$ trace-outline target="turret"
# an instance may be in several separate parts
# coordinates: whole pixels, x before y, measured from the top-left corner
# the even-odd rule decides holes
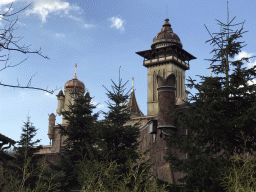
[[[65,96],[64,95],[62,90],[59,90],[61,91],[57,94],[59,95],[56,95],[58,100],[58,106],[56,111],[59,116],[60,116],[62,111],[64,107]]]
[[[143,65],[147,67],[148,85],[148,90],[147,111],[147,115],[152,115],[156,116],[159,112],[158,105],[159,100],[158,95],[157,89],[159,85],[157,83],[157,74],[165,78],[171,74],[175,74],[176,80],[175,87],[176,89],[174,97],[184,99],[186,95],[185,90],[185,71],[189,69],[189,60],[197,59],[192,55],[184,50],[180,39],[178,35],[174,33],[170,23],[169,24],[169,19],[165,19],[162,30],[155,36],[151,45],[151,50],[141,51],[136,53],[144,58]]]
[[[75,63],[75,74],[74,78],[66,82],[64,86],[65,99],[64,101],[63,108],[65,111],[69,111],[69,107],[70,103],[74,104],[74,96],[75,98],[77,94],[84,94],[85,90],[85,86],[83,82],[78,80],[76,74],[77,63],[76,65]],[[62,124],[67,124],[68,122],[63,117],[62,122]]]
[[[162,131],[160,132],[164,134],[164,135],[168,135],[168,132],[175,128],[173,117],[171,117],[174,111],[176,99],[175,94],[176,89],[175,86],[176,82],[176,78],[174,74],[170,74],[166,79],[163,77],[159,75],[157,75],[158,89],[157,87],[158,93],[158,99],[159,97],[158,107],[159,111],[158,116],[158,127],[156,127]]]
[[[51,142],[54,136],[54,129],[56,117],[53,113],[49,115],[49,123],[48,132],[48,136],[50,140],[50,144],[51,146]]]
[[[137,103],[135,95],[134,86],[134,77],[132,77],[132,88],[131,93],[128,104],[127,105],[127,110],[131,113],[131,117],[134,117],[143,116],[143,114],[140,109],[138,104]]]

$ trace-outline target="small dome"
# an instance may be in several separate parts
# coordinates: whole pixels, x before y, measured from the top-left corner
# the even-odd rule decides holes
[[[71,80],[69,80],[69,81],[65,83],[64,89],[67,90],[65,89],[69,90],[72,89],[85,91],[85,87],[84,83],[78,80],[76,76]]]
[[[182,48],[182,44],[179,37],[174,33],[169,22],[169,19],[165,19],[165,23],[163,24],[163,28],[161,30],[153,40],[153,42],[151,46],[152,49],[167,46],[172,45],[176,45]]]

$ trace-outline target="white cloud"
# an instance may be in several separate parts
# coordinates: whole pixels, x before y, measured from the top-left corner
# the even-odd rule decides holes
[[[16,1],[17,0],[0,0],[0,6],[12,3]]]
[[[248,53],[244,51],[242,51],[237,55],[235,56],[235,60],[239,60],[243,58],[250,57],[254,54],[250,53]]]
[[[82,19],[73,15],[67,15],[67,17],[73,20],[77,21],[81,21]]]
[[[256,84],[256,80],[254,79],[251,80],[247,82],[249,86],[250,85]]]
[[[75,5],[71,5],[71,4],[65,1],[61,0],[35,0],[33,6],[33,8],[27,11],[26,10],[26,15],[34,14],[39,16],[44,24],[49,14],[57,14],[55,15],[63,14],[69,17],[72,17],[70,13],[70,11],[77,11],[80,9],[79,7]]]
[[[116,17],[112,17],[109,19],[112,23],[111,27],[113,27],[119,30],[123,30],[122,31],[124,30],[124,25],[123,27],[124,22],[125,21],[120,18]]]
[[[91,100],[91,104],[95,106],[97,106],[97,108],[102,108],[106,107],[102,104],[92,101]]]
[[[4,13],[9,12],[9,13],[14,9],[12,8],[5,7],[3,10],[4,10]]]
[[[9,10],[9,14],[13,9],[14,8],[6,7],[4,6],[6,5],[14,2],[17,0],[0,0],[0,11],[2,14],[8,12]],[[3,17],[1,14],[0,17],[0,26],[2,26],[2,25],[1,21]]]
[[[55,36],[58,38],[64,38],[65,36],[65,34],[56,33]]]
[[[253,53],[249,53],[245,51],[241,51],[238,55],[235,56],[234,60],[239,60],[243,58],[249,58],[254,56],[254,55]],[[252,59],[249,59],[249,63],[247,63],[247,67],[251,68],[252,67],[256,65],[256,60],[252,61],[253,57]],[[247,82],[249,86],[250,85],[256,84],[256,80],[254,79],[251,80]]]
[[[84,28],[89,29],[95,27],[94,25],[90,24],[84,24]]]
[[[236,55],[234,59],[237,60],[239,60],[243,58],[248,58],[253,56],[255,54],[251,53],[248,53],[244,51],[241,51],[237,56]],[[252,67],[256,65],[256,60],[252,61],[252,59],[249,59],[248,67]]]
[[[45,94],[46,96],[51,98],[55,98],[55,95],[53,94],[51,94],[47,92]]]

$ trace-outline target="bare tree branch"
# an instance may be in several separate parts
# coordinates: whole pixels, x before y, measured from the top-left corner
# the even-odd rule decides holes
[[[37,50],[32,50],[30,49],[30,45],[24,45],[26,44],[21,45],[20,42],[21,41],[23,37],[18,37],[14,36],[14,32],[17,28],[15,27],[17,23],[18,19],[19,18],[17,18],[13,20],[11,16],[16,16],[21,12],[28,8],[31,4],[30,4],[19,10],[13,13],[10,13],[12,9],[13,4],[11,4],[6,12],[0,15],[1,20],[5,22],[4,28],[0,28],[0,72],[3,72],[5,69],[10,68],[16,67],[23,63],[23,62],[27,61],[28,57],[19,62],[14,64],[10,61],[11,59],[11,53],[14,52],[19,52],[23,54],[36,54],[46,59],[50,59],[47,56],[43,55],[40,48]],[[49,90],[48,87],[45,89],[31,86],[32,80],[35,75],[36,74],[32,75],[28,82],[26,86],[21,86],[17,78],[17,85],[7,84],[0,82],[0,86],[1,86],[26,89],[32,89],[44,91],[53,94],[57,89],[57,88],[53,90]]]
[[[50,91],[47,86],[47,89],[40,88],[28,86],[20,86],[19,82],[18,81],[18,85],[12,85],[4,84],[0,82],[0,86],[12,87],[15,88],[28,89],[32,89],[44,91],[49,93],[52,94],[57,90],[61,89],[56,87],[55,89],[51,90]]]

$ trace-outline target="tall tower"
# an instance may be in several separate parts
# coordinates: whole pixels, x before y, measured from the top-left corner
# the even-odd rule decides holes
[[[157,90],[158,86],[157,79],[157,74],[165,78],[171,74],[174,74],[176,78],[176,85],[175,83],[176,90],[175,94],[176,98],[184,99],[186,98],[185,89],[185,71],[189,69],[189,60],[196,59],[194,56],[182,49],[182,44],[179,37],[173,31],[169,22],[169,19],[165,19],[165,22],[161,30],[153,40],[150,50],[141,51],[136,53],[144,58],[143,65],[148,69],[147,73],[148,79],[148,96],[147,103],[148,101],[147,111],[147,115],[157,115],[159,110],[158,109],[158,95]]]
[[[70,103],[73,103],[73,100],[76,95],[80,93],[83,94],[84,94],[85,90],[85,86],[84,83],[78,80],[76,75],[76,71],[77,63],[75,66],[75,74],[74,78],[66,82],[64,86],[64,91],[65,95],[64,95],[62,90],[56,95],[58,100],[58,106],[56,111],[58,115],[61,115],[61,112],[62,110],[69,111],[69,107]],[[67,122],[63,117],[62,122],[62,124],[67,124]]]

